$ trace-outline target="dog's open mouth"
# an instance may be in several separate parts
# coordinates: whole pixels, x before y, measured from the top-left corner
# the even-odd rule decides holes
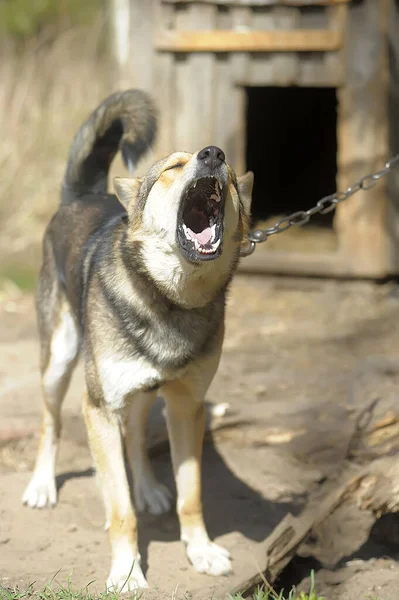
[[[177,229],[177,238],[180,246],[189,260],[194,261],[215,259],[221,254],[223,239],[224,197],[221,181],[214,177],[205,177],[194,181],[185,193],[180,206]]]

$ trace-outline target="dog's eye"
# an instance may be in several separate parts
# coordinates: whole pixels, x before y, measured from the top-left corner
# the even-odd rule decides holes
[[[178,162],[170,166],[165,169],[164,168],[164,172],[174,169],[184,168],[185,163],[182,162]]]

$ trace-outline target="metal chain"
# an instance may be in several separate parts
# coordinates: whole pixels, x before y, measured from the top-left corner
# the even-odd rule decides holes
[[[399,154],[389,160],[381,170],[363,177],[343,192],[336,192],[320,199],[314,207],[307,210],[297,211],[277,221],[274,226],[263,229],[258,229],[248,232],[247,237],[248,243],[240,249],[240,256],[245,257],[251,255],[255,250],[257,243],[265,242],[269,236],[283,232],[293,226],[302,226],[308,223],[311,217],[317,214],[325,214],[330,212],[335,209],[338,204],[346,200],[360,190],[368,190],[375,186],[377,181],[385,176],[392,170],[399,167]]]

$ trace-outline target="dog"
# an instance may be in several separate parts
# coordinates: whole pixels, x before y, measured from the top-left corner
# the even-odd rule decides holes
[[[115,178],[115,195],[106,192],[109,167],[119,149],[130,172],[155,140],[158,114],[149,96],[137,89],[111,95],[95,110],[79,130],[71,146],[58,210],[47,227],[43,243],[43,260],[36,293],[43,400],[43,422],[38,453],[32,478],[21,501],[31,507],[55,506],[57,499],[55,472],[61,425],[60,408],[80,352],[84,355],[85,383],[83,410],[90,446],[105,507],[106,522],[112,553],[112,562],[107,587],[127,591],[148,587],[140,565],[136,517],[131,502],[124,460],[125,450],[134,479],[133,489],[136,508],[158,514],[171,509],[171,494],[155,478],[147,452],[145,434],[148,412],[158,392],[165,398],[168,431],[177,490],[177,512],[188,559],[197,571],[214,575],[227,574],[231,569],[230,553],[210,540],[203,521],[201,497],[201,458],[204,430],[204,397],[218,367],[223,340],[226,293],[239,259],[240,246],[248,230],[253,179],[251,171],[237,179],[222,150],[212,145],[194,153],[176,152],[154,164],[143,178]]]

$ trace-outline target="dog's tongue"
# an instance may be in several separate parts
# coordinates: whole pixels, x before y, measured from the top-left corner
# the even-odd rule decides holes
[[[194,232],[190,229],[188,229],[188,231],[191,237],[197,239],[198,241],[201,245],[205,245],[210,242],[212,235],[211,229],[209,226],[200,232],[196,233]]]

